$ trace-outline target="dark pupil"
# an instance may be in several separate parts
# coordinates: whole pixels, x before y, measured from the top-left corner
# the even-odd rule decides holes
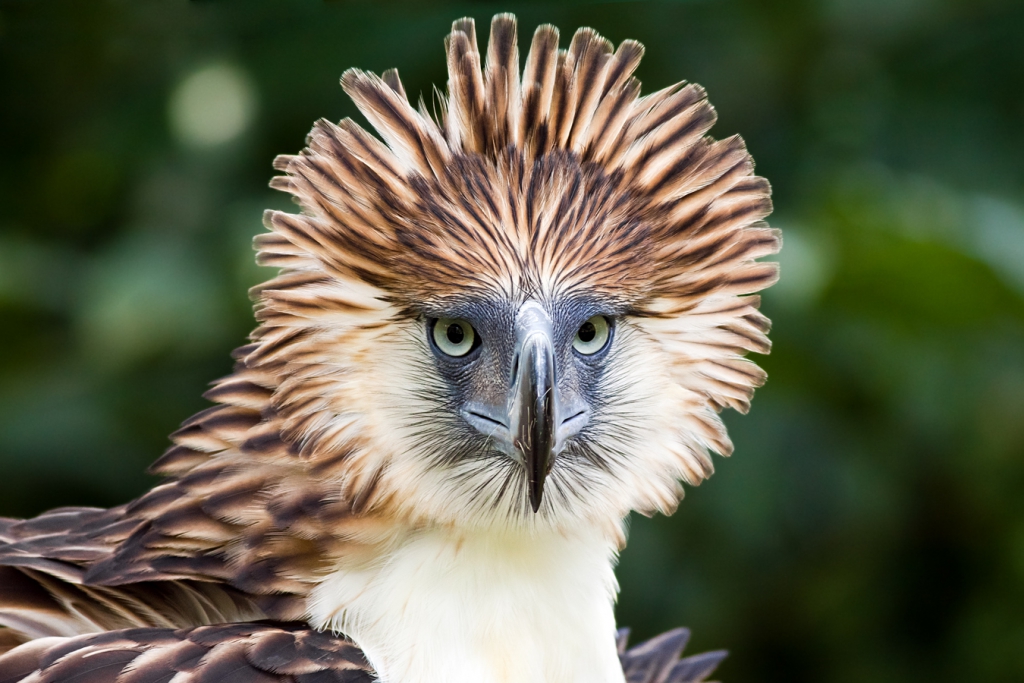
[[[446,331],[446,338],[453,344],[458,345],[464,340],[465,334],[463,327],[459,324],[450,324]]]
[[[581,341],[586,342],[592,341],[596,336],[596,329],[593,323],[587,320],[578,330],[578,336]]]

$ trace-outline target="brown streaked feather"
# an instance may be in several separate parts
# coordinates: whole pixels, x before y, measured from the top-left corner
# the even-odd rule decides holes
[[[449,96],[447,101],[445,127],[447,138],[452,145],[468,151],[483,152],[485,140],[481,117],[484,106],[484,84],[472,18],[456,22],[446,42],[448,57],[449,85]]]
[[[381,74],[381,78],[384,82],[389,87],[401,98],[408,100],[408,97],[399,76],[397,68],[393,68],[385,71]]]
[[[640,92],[640,82],[631,78],[612,88],[598,106],[590,126],[591,130],[587,146],[582,153],[582,159],[604,165],[609,165],[611,152],[619,146],[625,132],[625,123]]]
[[[89,635],[40,639],[0,654],[0,683],[61,683],[72,679],[77,683],[156,683],[180,675],[191,683],[367,683],[376,679],[361,650],[347,639],[309,629],[303,622],[259,622],[248,624],[217,624],[188,629],[136,628]],[[676,629],[627,650],[628,630],[619,631],[619,655],[627,683],[698,683],[705,681],[727,654],[721,650],[679,659],[690,635],[687,629]]]
[[[287,681],[298,683],[331,682],[359,683],[373,680],[372,673],[361,652],[349,641],[313,631],[303,624],[285,623],[254,623],[250,624],[223,624],[178,630],[154,628],[127,629],[101,634],[49,640],[24,646],[0,657],[1,680],[11,682],[30,680],[36,683],[55,683],[71,680],[81,683],[148,683],[167,680],[178,674],[192,683],[273,683]]]
[[[577,99],[569,136],[564,143],[565,147],[579,154],[589,142],[591,132],[589,128],[594,114],[603,97],[609,68],[613,59],[613,45],[591,29],[581,29],[575,34],[569,49],[569,54],[574,68],[572,88],[576,94]]]
[[[361,111],[381,134],[390,147],[407,163],[412,164],[422,175],[435,175],[441,173],[450,155],[448,148],[435,123],[424,118],[412,107],[405,98],[401,97],[377,76],[355,69],[348,69],[341,78],[342,87]]]
[[[512,14],[498,14],[492,19],[485,71],[485,111],[489,114],[483,123],[491,153],[495,155],[504,152],[507,146],[518,146],[520,142],[519,120],[521,113],[519,59],[516,20]]]
[[[538,156],[546,147],[549,115],[558,63],[559,30],[550,24],[539,26],[535,31],[524,69],[521,88],[522,94],[523,110],[520,120],[521,131],[519,136],[525,152],[531,156]]]
[[[50,637],[64,637],[126,628],[149,627],[180,627],[229,621],[248,621],[266,616],[251,600],[238,591],[223,585],[190,581],[163,581],[136,583],[121,587],[90,586],[69,574],[49,572],[47,567],[0,566],[0,626],[24,641]]]
[[[538,156],[554,149],[564,149],[571,128],[576,106],[576,92],[574,86],[576,82],[573,76],[574,65],[572,59],[573,54],[566,50],[558,49],[557,55],[554,84],[548,119],[549,124],[547,146],[537,150]]]

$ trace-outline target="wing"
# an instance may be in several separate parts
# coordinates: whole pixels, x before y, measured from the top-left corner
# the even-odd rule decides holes
[[[84,578],[90,564],[111,556],[126,527],[122,509],[60,508],[30,520],[0,519],[0,653],[29,640],[51,637],[69,637],[83,634],[140,627],[160,627],[175,628],[233,621],[248,621],[265,617],[249,596],[228,586],[197,580],[146,581],[122,586],[88,586]]]
[[[274,344],[266,341],[235,350],[236,369],[204,395],[219,404],[190,418],[171,437],[174,444],[150,469],[168,479],[122,509],[124,528],[118,527],[113,551],[90,562],[82,580],[91,585],[121,586],[142,581],[192,580],[223,583],[251,597],[264,613],[278,620],[295,620],[304,617],[304,598],[333,559],[346,551],[347,525],[366,525],[357,513],[360,500],[324,474],[330,463],[312,460],[300,452],[299,442],[288,434],[288,422],[274,402],[275,391],[290,375],[272,353]],[[310,379],[313,392],[319,386]]]
[[[371,683],[372,673],[361,651],[349,641],[309,629],[304,623],[267,623],[225,624],[178,630],[153,628],[131,629],[71,638],[48,638],[27,643],[0,657],[0,683],[14,683],[25,680],[34,683],[57,683],[73,680],[77,683],[164,683],[181,674],[178,679],[195,683]]]
[[[30,642],[0,657],[0,683],[16,683],[23,680],[35,683],[56,683],[73,679],[78,683],[165,683],[179,674],[190,683],[370,683],[375,677],[361,651],[347,639],[312,630],[302,623],[263,622],[244,624],[225,624],[186,629],[134,629],[70,638],[48,638]],[[676,629],[625,651],[626,632],[620,634],[620,656],[628,683],[697,683],[704,681],[726,655],[721,651],[678,659],[690,635],[686,629]]]
[[[172,437],[174,444],[151,468],[169,479],[131,503],[107,510],[92,508],[60,508],[29,520],[0,519],[0,585],[20,588],[0,591],[0,624],[21,633],[20,639],[70,635],[140,626],[181,627],[268,617],[289,621],[303,617],[305,596],[325,562],[338,551],[337,535],[353,517],[352,499],[338,500],[337,488],[317,480],[308,464],[281,435],[284,426],[269,398],[283,373],[271,361],[257,359],[258,343],[237,350],[235,373],[217,382],[207,395],[219,404],[188,419]],[[0,643],[13,638],[6,632]]]
[[[698,683],[704,681],[729,654],[724,650],[712,651],[679,659],[690,638],[690,630],[683,628],[678,628],[660,635],[628,650],[626,648],[629,629],[620,629],[618,638],[619,654],[627,683]]]
[[[336,558],[375,542],[374,520],[361,512],[374,478],[345,488],[330,470],[346,457],[344,449],[318,459],[303,452],[300,443],[289,431],[289,418],[272,399],[280,383],[290,379],[274,352],[280,345],[274,328],[265,328],[262,341],[236,350],[234,373],[214,383],[206,397],[219,404],[188,419],[172,436],[173,446],[150,468],[168,479],[129,504],[106,510],[91,508],[60,508],[29,520],[0,519],[0,626],[11,630],[0,634],[0,652],[14,643],[47,636],[67,636],[128,627],[181,627],[264,618],[296,621],[305,617],[305,597]],[[385,535],[391,524],[377,524]],[[317,391],[314,379],[302,382]]]

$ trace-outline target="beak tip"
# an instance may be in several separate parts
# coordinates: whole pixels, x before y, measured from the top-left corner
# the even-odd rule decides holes
[[[528,487],[529,501],[533,512],[538,513],[543,499],[544,487],[544,477],[538,479],[530,477],[528,481]]]

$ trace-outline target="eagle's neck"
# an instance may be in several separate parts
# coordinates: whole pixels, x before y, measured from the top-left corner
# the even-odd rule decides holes
[[[598,533],[508,532],[431,529],[407,532],[387,553],[344,562],[321,582],[310,598],[310,621],[316,626],[345,632],[362,647],[384,683],[622,683],[623,676],[616,651],[613,605],[617,587],[613,571],[616,541]]]

